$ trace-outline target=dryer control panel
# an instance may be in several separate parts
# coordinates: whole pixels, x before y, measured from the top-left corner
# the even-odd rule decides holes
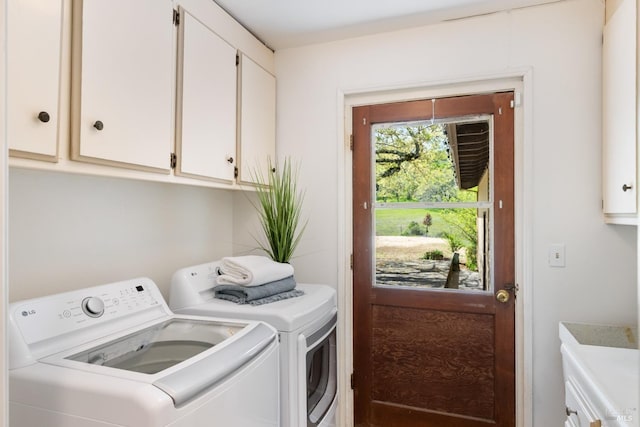
[[[136,279],[28,300],[17,302],[11,305],[9,310],[12,321],[19,329],[25,344],[32,344],[79,331],[87,327],[93,326],[140,314],[150,310],[158,310],[165,315],[170,312],[157,287],[148,277]]]

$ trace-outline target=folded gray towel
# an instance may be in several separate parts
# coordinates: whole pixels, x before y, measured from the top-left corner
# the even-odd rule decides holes
[[[302,290],[294,289],[292,290],[272,295],[264,298],[256,299],[251,301],[247,301],[243,298],[239,298],[233,295],[223,294],[217,295],[216,298],[230,301],[239,304],[249,304],[254,306],[266,304],[278,301],[296,297],[303,295],[305,294]]]
[[[282,300],[297,297],[305,294],[303,291],[298,289],[293,290],[284,292],[267,297],[255,300],[250,301],[249,304],[254,305],[261,305],[273,302]]]
[[[241,304],[250,303],[251,301],[258,300],[276,295],[282,293],[291,291],[295,289],[296,283],[293,275],[289,277],[257,286],[248,287],[239,285],[219,285],[214,288],[214,293],[216,298],[229,300]]]

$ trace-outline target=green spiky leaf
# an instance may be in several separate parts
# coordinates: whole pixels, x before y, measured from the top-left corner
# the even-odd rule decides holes
[[[252,179],[258,184],[256,188],[258,203],[253,206],[257,209],[261,225],[267,244],[258,241],[259,246],[276,262],[289,262],[300,240],[307,223],[301,224],[301,215],[304,192],[298,190],[296,182],[299,172],[299,165],[293,166],[288,158],[285,158],[283,165],[273,164],[269,158],[266,178],[255,169],[252,173]]]

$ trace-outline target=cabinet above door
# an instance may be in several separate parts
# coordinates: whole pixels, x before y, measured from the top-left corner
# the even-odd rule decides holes
[[[73,160],[169,173],[173,142],[173,94],[175,62],[174,47],[173,6],[171,0],[83,0],[74,2],[73,20],[72,99],[72,127],[71,156]]]

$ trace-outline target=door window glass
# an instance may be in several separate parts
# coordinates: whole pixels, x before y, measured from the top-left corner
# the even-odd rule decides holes
[[[435,122],[387,123],[372,126],[372,143],[375,149],[373,158],[375,174],[373,215],[375,231],[375,286],[388,286],[427,289],[443,288],[476,291],[491,291],[492,203],[492,148],[491,118],[487,116]]]

